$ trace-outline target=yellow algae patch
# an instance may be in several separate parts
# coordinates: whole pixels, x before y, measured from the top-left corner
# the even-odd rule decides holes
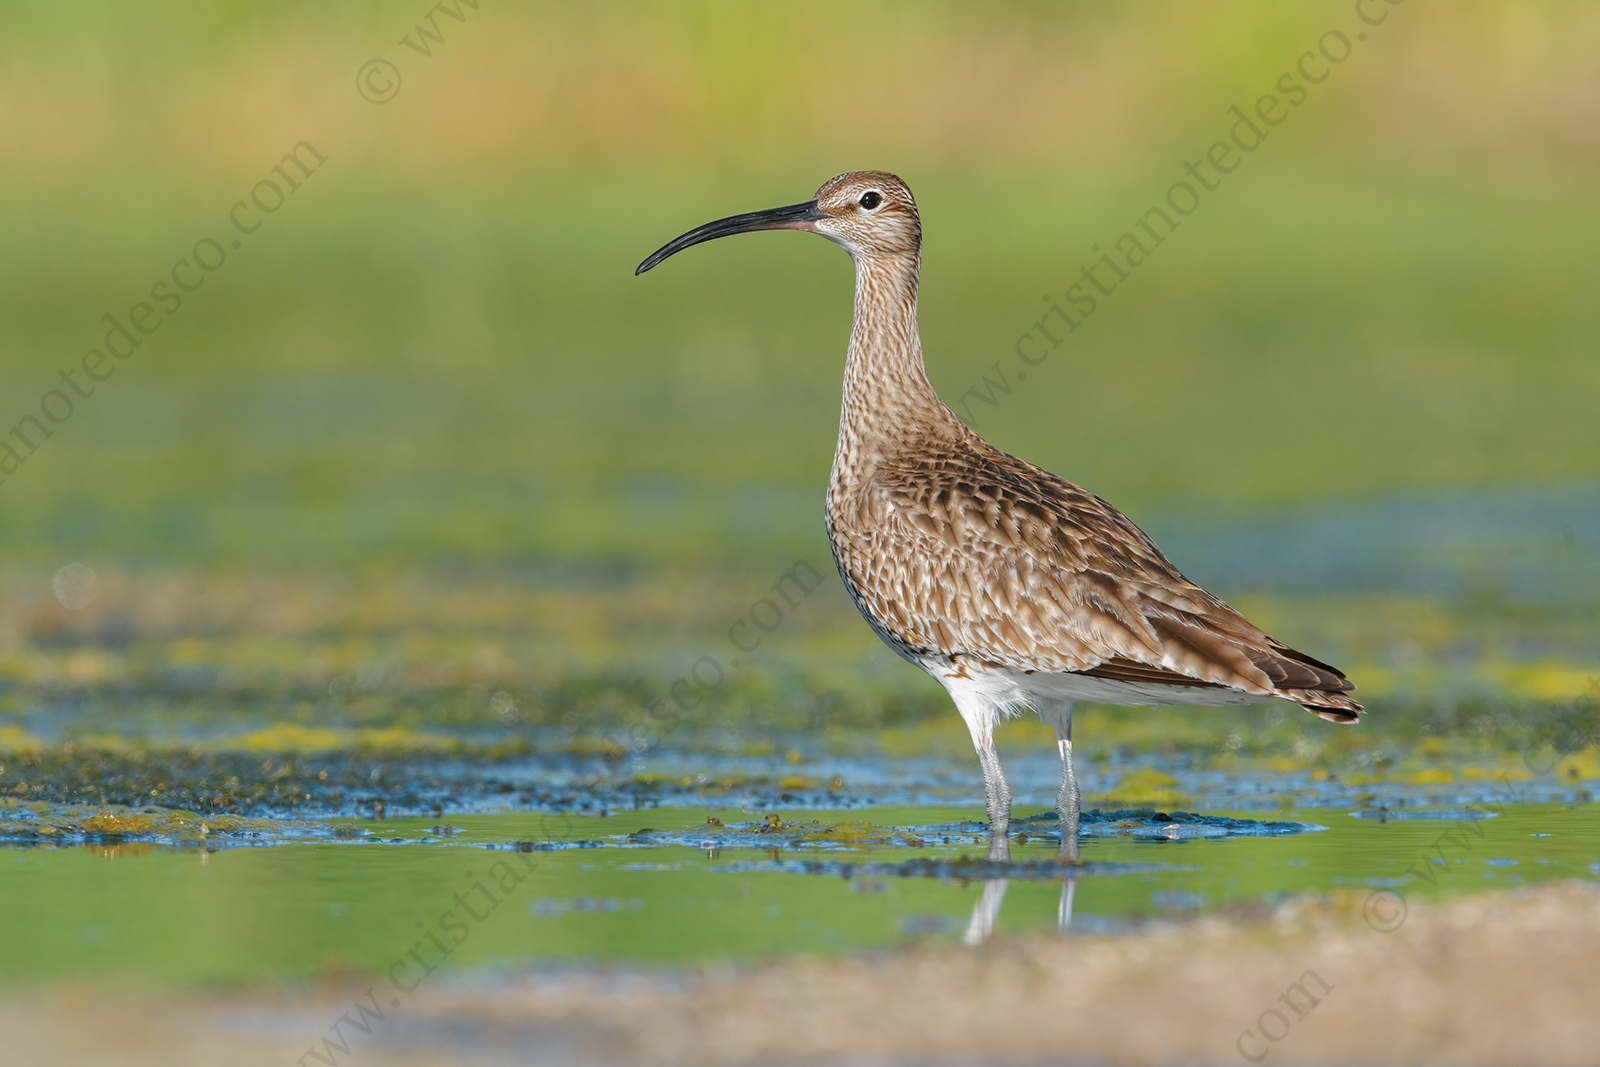
[[[279,723],[250,733],[211,741],[204,747],[217,751],[238,751],[258,753],[318,753],[354,749],[388,751],[439,750],[452,751],[461,748],[460,742],[449,737],[412,731],[402,727],[367,728],[351,731],[307,726],[296,723]]]
[[[995,730],[994,738],[997,745],[1018,748],[1054,747],[1057,740],[1053,728],[1031,715],[1025,715],[1001,724]]]
[[[634,775],[632,780],[638,784],[645,785],[670,784],[676,780],[672,776],[658,772],[642,772]]]
[[[1480,670],[1502,689],[1512,694],[1547,701],[1564,701],[1574,699],[1593,689],[1600,678],[1600,668],[1593,666],[1582,668],[1556,663],[1545,663],[1532,665],[1487,664]]]
[[[644,772],[634,775],[633,780],[636,784],[647,785],[675,785],[686,787],[692,784],[692,779],[688,776],[674,776],[658,772]]]
[[[884,729],[879,734],[879,744],[886,756],[897,758],[943,755],[948,756],[974,754],[970,734],[962,721],[952,716],[935,720],[913,727]]]
[[[212,743],[209,747],[225,750],[257,752],[313,752],[333,750],[348,746],[351,739],[349,733],[323,728],[307,727],[290,723],[280,723],[269,727],[231,738],[224,738]]]
[[[243,831],[272,832],[290,825],[276,820],[225,815],[209,816],[186,810],[153,808],[142,810],[115,807],[86,811],[75,808],[58,808],[44,803],[20,805],[0,802],[0,826],[8,833],[30,833],[44,838],[63,839],[78,835],[107,838],[144,838],[174,836],[185,838],[203,838]],[[19,817],[18,807],[31,814]]]
[[[81,751],[119,752],[130,750],[135,746],[126,739],[117,734],[90,734],[77,738],[77,747]]]
[[[19,727],[11,726],[0,726],[0,751],[36,751],[45,748],[43,741]]]
[[[1449,769],[1429,769],[1414,772],[1409,775],[1409,780],[1411,784],[1419,785],[1450,784],[1454,781],[1454,774]]]
[[[780,779],[776,786],[782,791],[806,790],[817,788],[817,781],[800,775],[790,775]]]
[[[1600,747],[1590,746],[1570,754],[1559,761],[1554,768],[1554,773],[1558,781],[1590,780],[1600,778]]]
[[[502,760],[530,754],[534,751],[534,746],[523,738],[513,738],[489,746],[482,751],[485,757],[492,760]]]
[[[905,831],[878,825],[866,820],[847,820],[836,823],[826,824],[815,822],[805,824],[780,822],[776,828],[795,835],[794,844],[827,843],[853,848],[889,848],[921,845],[920,839],[910,838]]]
[[[401,727],[365,728],[356,731],[355,738],[357,744],[364,749],[392,750],[397,751],[423,749],[449,751],[458,751],[463,747],[458,740],[446,736],[414,731]]]
[[[1101,803],[1133,804],[1142,806],[1163,807],[1180,806],[1191,803],[1190,799],[1177,788],[1178,783],[1174,778],[1150,768],[1143,768],[1124,775],[1114,788],[1103,794],[1089,798],[1092,802]]]
[[[96,814],[82,821],[80,827],[84,833],[107,834],[135,834],[151,832],[155,827],[155,821],[151,816],[107,811]]]
[[[1446,755],[1447,746],[1443,737],[1431,736],[1422,739],[1416,748],[1422,755],[1436,757]]]
[[[1380,783],[1385,779],[1381,772],[1368,773],[1356,772],[1346,776],[1344,780],[1347,785],[1355,786]]]
[[[1214,769],[1232,772],[1257,771],[1264,770],[1277,773],[1290,774],[1309,769],[1310,759],[1286,755],[1272,756],[1241,756],[1230,752],[1226,752],[1210,758],[1210,766]]]
[[[1528,780],[1532,777],[1524,770],[1518,767],[1483,768],[1479,767],[1464,767],[1460,772],[1463,780],[1475,782],[1482,781],[1523,781]]]
[[[833,825],[826,832],[837,840],[847,842],[861,842],[884,835],[886,831],[867,820],[846,820]]]

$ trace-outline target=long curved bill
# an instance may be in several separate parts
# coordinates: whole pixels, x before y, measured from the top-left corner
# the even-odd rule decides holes
[[[684,234],[663,246],[644,260],[635,271],[636,275],[644,273],[674,254],[693,245],[721,237],[762,230],[785,229],[812,229],[812,223],[822,218],[823,214],[814,200],[805,203],[737,215],[707,223]]]

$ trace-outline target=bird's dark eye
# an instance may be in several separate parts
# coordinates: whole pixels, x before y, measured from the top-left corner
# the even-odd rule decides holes
[[[875,191],[870,191],[862,195],[859,201],[860,206],[867,210],[873,210],[881,203],[882,199],[881,195]]]

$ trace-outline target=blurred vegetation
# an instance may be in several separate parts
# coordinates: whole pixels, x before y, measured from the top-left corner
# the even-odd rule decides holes
[[[271,719],[318,726],[505,729],[492,696],[512,693],[528,727],[623,722],[709,649],[725,653],[725,628],[798,556],[827,569],[821,516],[850,310],[849,261],[822,240],[763,234],[695,250],[642,279],[631,268],[662,241],[711,217],[803,199],[835,172],[883,166],[910,180],[926,218],[922,328],[933,382],[952,399],[1008,354],[1040,305],[1168,188],[1325,30],[1359,31],[1351,4],[1183,3],[1143,6],[822,3],[795,10],[724,2],[485,5],[437,22],[445,38],[427,58],[401,46],[423,5],[108,3],[0,5],[0,416],[6,431],[159,279],[204,236],[228,239],[227,210],[302,139],[328,159],[0,490],[2,710],[23,729],[93,731],[100,711],[149,715],[155,733]],[[1552,1],[1399,6],[1052,360],[975,425],[998,444],[1090,487],[1142,521],[1175,508],[1261,511],[1417,489],[1575,483],[1600,477],[1594,179],[1600,9]],[[1393,597],[1281,598],[1266,589],[1245,605],[1288,639],[1342,662],[1388,708],[1416,708],[1416,731],[1443,707],[1570,704],[1600,658],[1594,603],[1560,612]],[[946,707],[941,694],[879,648],[832,583],[695,714],[711,730],[726,712],[801,731],[832,723],[887,730]],[[57,612],[47,583],[69,562],[95,565],[105,589],[88,613]],[[355,92],[355,71],[378,56],[400,67],[401,95],[376,107]]]

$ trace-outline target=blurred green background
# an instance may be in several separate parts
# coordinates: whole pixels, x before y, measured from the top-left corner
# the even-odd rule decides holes
[[[1365,28],[1351,3],[987,4],[485,3],[432,14],[431,57],[399,44],[429,12],[406,4],[28,3],[0,3],[0,429],[10,430],[119,317],[203,237],[230,238],[226,213],[301,140],[327,159],[0,490],[0,713],[29,738],[67,732],[92,708],[185,719],[365,721],[359,696],[393,686],[414,696],[371,719],[494,724],[493,693],[511,692],[526,724],[634,706],[708,650],[796,558],[830,570],[821,517],[850,312],[850,262],[826,241],[768,233],[695,249],[641,279],[632,267],[668,238],[713,217],[800,200],[841,170],[889,168],[910,181],[925,219],[922,331],[932,382],[953,400],[1010,352],[1039,309],[1164,191],[1327,31],[1369,35],[1048,363],[974,424],[994,442],[1108,497],[1166,544],[1178,565],[1297,645],[1342,663],[1372,696],[1443,707],[1466,690],[1514,701],[1573,701],[1600,671],[1597,277],[1600,9],[1581,2],[1378,4]],[[942,695],[878,646],[831,578],[718,701],[886,724],[944,708]],[[1228,563],[1227,546],[1260,529],[1292,532],[1300,553],[1276,569]],[[399,68],[402,91],[383,106],[361,99],[355,74],[375,57]],[[71,562],[95,569],[95,600],[69,609],[50,583]],[[1325,545],[1316,532],[1354,512],[1368,516]],[[1447,562],[1454,577],[1432,584],[1407,577]]]

